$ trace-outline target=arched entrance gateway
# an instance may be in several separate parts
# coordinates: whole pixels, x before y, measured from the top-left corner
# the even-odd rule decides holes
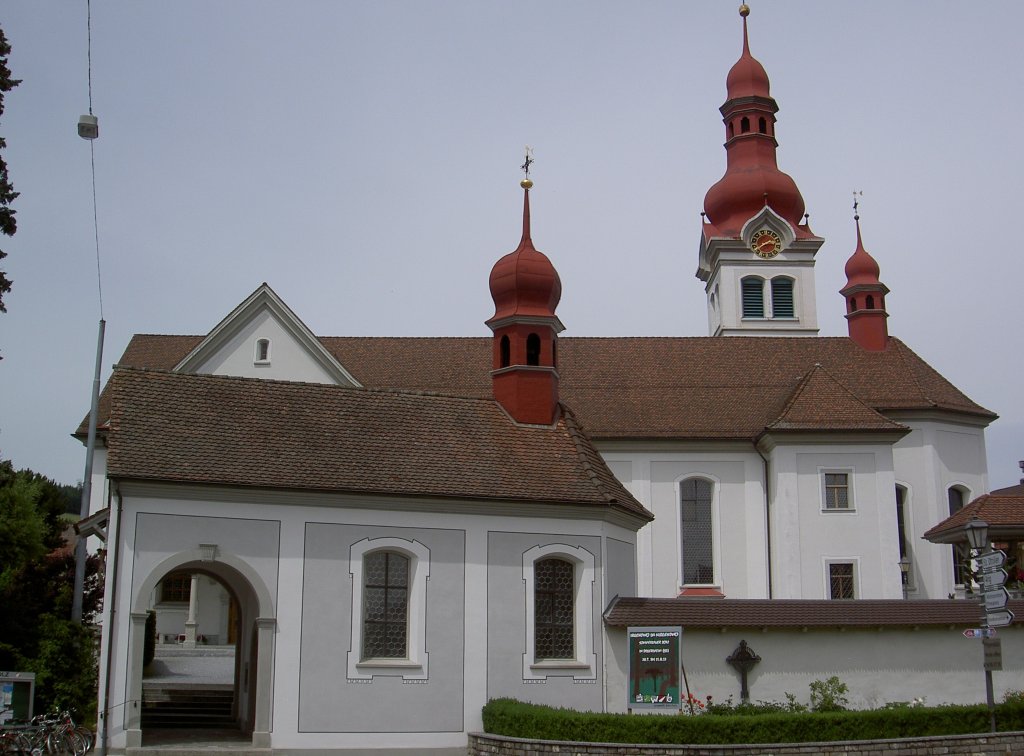
[[[216,545],[202,545],[196,549],[176,554],[157,564],[140,584],[133,597],[129,643],[128,701],[145,701],[143,667],[147,617],[154,598],[164,581],[190,580],[189,589],[173,599],[188,597],[188,613],[185,622],[185,633],[170,639],[186,651],[193,648],[198,657],[207,634],[198,632],[200,625],[197,614],[198,588],[204,582],[221,586],[230,599],[223,625],[224,637],[218,632],[215,639],[227,646],[229,637],[234,644],[233,669],[227,679],[233,686],[230,721],[242,733],[251,734],[253,747],[269,747],[270,715],[272,692],[272,659],[275,621],[275,610],[269,590],[254,569],[242,559],[232,554],[220,551]],[[130,707],[124,716],[128,746],[142,746],[145,725],[142,708]],[[187,681],[178,687],[189,688]]]

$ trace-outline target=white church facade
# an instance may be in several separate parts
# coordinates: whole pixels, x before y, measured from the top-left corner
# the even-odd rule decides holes
[[[524,233],[518,249],[497,261],[491,274],[491,336],[475,338],[320,337],[265,283],[204,336],[135,335],[103,392],[93,511],[107,508],[108,572],[101,666],[101,730],[112,753],[142,746],[143,652],[147,612],[157,610],[160,642],[235,644],[235,717],[256,751],[460,753],[488,698],[507,697],[598,711],[623,710],[621,622],[650,619],[648,599],[676,603],[698,630],[716,629],[715,612],[802,605],[801,622],[813,624],[814,602],[851,599],[882,606],[919,600],[934,620],[960,581],[952,547],[922,542],[920,535],[987,489],[984,429],[996,416],[964,395],[886,329],[886,288],[859,237],[841,297],[850,337],[819,338],[813,260],[824,242],[810,230],[797,184],[775,165],[775,111],[764,68],[750,55],[744,16],[743,53],[726,80],[726,174],[707,194],[697,267],[708,301],[709,336],[696,338],[585,338],[561,336],[559,274],[530,239],[530,179],[524,186]],[[888,609],[882,624],[901,625],[899,610]]]

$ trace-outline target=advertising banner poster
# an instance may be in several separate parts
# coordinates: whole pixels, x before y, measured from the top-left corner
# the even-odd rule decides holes
[[[681,677],[680,650],[682,627],[661,626],[657,627],[629,627],[627,631],[629,668],[627,691],[627,707],[634,709],[681,709],[680,683]]]

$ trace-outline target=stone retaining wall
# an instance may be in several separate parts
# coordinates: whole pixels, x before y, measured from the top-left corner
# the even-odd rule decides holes
[[[807,756],[811,754],[825,756],[919,756],[965,754],[972,756],[1010,756],[1024,753],[1024,731],[985,735],[971,735],[815,743],[766,745],[630,745],[520,739],[479,733],[469,734],[468,756],[579,756]]]

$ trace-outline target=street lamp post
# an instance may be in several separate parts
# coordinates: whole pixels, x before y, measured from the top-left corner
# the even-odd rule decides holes
[[[911,565],[911,560],[907,555],[903,555],[900,559],[898,563],[901,575],[901,580],[903,599],[907,599],[908,595],[908,587],[909,573]]]
[[[975,516],[964,526],[966,536],[974,557],[978,556],[978,552],[985,554],[991,552],[991,546],[988,539],[988,523]],[[994,733],[996,729],[992,673],[986,664],[985,675],[986,696],[990,717],[990,731]],[[982,595],[982,626],[985,630],[989,627],[987,612],[984,608],[984,599]]]

